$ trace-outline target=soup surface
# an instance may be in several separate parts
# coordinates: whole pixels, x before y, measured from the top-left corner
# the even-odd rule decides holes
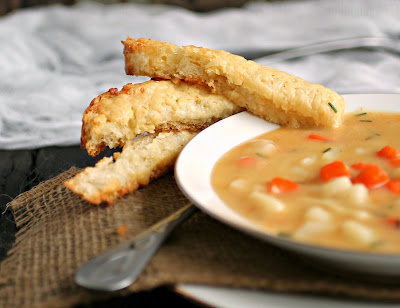
[[[277,235],[308,243],[337,248],[382,253],[400,253],[400,151],[400,114],[368,112],[347,113],[340,128],[333,130],[280,128],[250,140],[234,148],[224,155],[215,165],[212,174],[212,184],[219,197],[234,210],[256,224]]]

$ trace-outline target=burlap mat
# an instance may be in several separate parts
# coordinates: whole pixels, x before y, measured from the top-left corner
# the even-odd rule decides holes
[[[62,181],[76,173],[78,169],[72,169],[55,178],[42,183],[30,191],[23,194],[10,203],[15,215],[17,226],[21,228],[16,237],[16,242],[8,257],[2,264],[0,271],[0,307],[70,307],[78,303],[94,301],[111,296],[107,293],[94,293],[81,288],[74,283],[73,276],[77,268],[91,258],[141,231],[184,205],[188,202],[177,187],[171,174],[163,177],[110,206],[94,206],[85,202],[62,186]],[[367,299],[400,301],[400,283],[388,285],[359,281],[354,278],[337,276],[321,271],[302,262],[297,256],[243,234],[220,223],[202,213],[198,212],[175,231],[152,260],[135,285],[119,294],[151,289],[163,285],[173,285],[177,283],[193,283],[264,289],[271,291],[306,292],[337,296],[349,296]],[[127,236],[123,239],[116,230],[123,224],[127,224]]]

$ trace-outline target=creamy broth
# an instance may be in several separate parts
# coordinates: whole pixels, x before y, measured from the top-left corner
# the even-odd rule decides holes
[[[400,153],[400,114],[361,112],[346,115],[340,128],[333,130],[316,130],[280,128],[248,141],[234,148],[224,155],[215,165],[212,174],[212,184],[219,197],[231,208],[256,224],[277,235],[313,244],[346,249],[387,253],[400,253]]]

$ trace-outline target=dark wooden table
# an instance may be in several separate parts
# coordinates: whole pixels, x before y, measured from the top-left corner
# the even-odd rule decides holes
[[[14,242],[17,229],[15,225],[11,210],[4,211],[8,202],[21,193],[30,189],[42,181],[49,179],[74,166],[81,168],[87,166],[91,166],[103,156],[110,156],[112,152],[109,150],[105,151],[100,155],[94,158],[90,157],[87,153],[78,146],[73,146],[69,147],[51,147],[34,150],[14,150],[10,151],[4,150],[0,150],[0,210],[2,214],[0,220],[0,262],[6,258],[7,252],[12,246]],[[174,307],[199,307],[199,305],[185,298],[166,287],[161,287],[151,291],[136,293],[124,298],[115,299],[105,302],[93,303],[89,305],[77,305],[81,308],[98,307],[159,307],[167,305]]]

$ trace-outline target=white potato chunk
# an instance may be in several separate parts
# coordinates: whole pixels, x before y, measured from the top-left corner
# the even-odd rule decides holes
[[[310,157],[306,157],[302,159],[301,159],[300,163],[304,166],[309,166],[315,163],[316,161],[316,157],[315,155]]]
[[[306,219],[316,221],[329,221],[331,218],[331,214],[326,210],[321,207],[317,206],[312,206],[306,211],[305,216]]]
[[[375,237],[373,231],[368,227],[359,222],[352,220],[348,220],[343,223],[342,227],[342,231],[345,236],[349,239],[356,243],[365,244],[371,244],[375,239]]]
[[[237,191],[246,191],[248,184],[246,180],[241,178],[239,178],[234,180],[229,184],[230,188],[231,188]]]
[[[290,176],[290,180],[294,181],[295,182],[305,182],[309,180],[313,177],[313,175],[309,170],[308,171],[309,167],[303,167],[300,165],[296,166],[293,166],[291,170],[292,170],[292,174]]]
[[[337,196],[344,195],[352,186],[351,180],[348,177],[345,176],[341,177],[335,178],[321,186],[322,194],[327,197]]]
[[[335,151],[333,150],[331,150],[326,152],[321,155],[321,159],[326,162],[330,162],[335,160],[337,155]]]
[[[359,147],[355,148],[355,153],[359,155],[362,154],[366,153],[366,149],[364,148]]]
[[[342,153],[343,146],[334,146],[336,147],[332,147],[330,150],[322,152],[320,155],[320,160],[321,160],[326,163],[332,162],[338,159],[338,153],[339,155],[341,151]]]
[[[307,175],[307,173],[306,169],[303,169],[305,168],[295,166],[295,167],[292,168],[292,171],[297,174],[300,175]]]
[[[368,211],[362,210],[357,210],[353,212],[353,217],[357,218],[355,219],[365,220],[369,219],[373,217]]]
[[[369,191],[368,190],[363,184],[356,184],[351,186],[346,193],[346,199],[351,203],[356,205],[360,205],[365,204],[368,198]]]
[[[307,222],[303,224],[300,228],[297,229],[293,236],[295,239],[304,240],[311,239],[321,235],[321,234],[326,233],[332,232],[334,229],[333,225],[329,223],[327,223],[323,221],[307,221]]]
[[[338,213],[348,213],[348,209],[336,200],[325,198],[322,199],[310,197],[305,197],[304,200],[310,203],[323,206],[329,208],[329,209],[333,214],[333,212]]]
[[[281,192],[279,188],[277,187],[278,186],[272,185],[270,189],[270,192],[274,194],[280,194]]]
[[[284,211],[286,207],[285,204],[278,199],[268,194],[262,192],[254,191],[249,195],[249,199],[257,206],[265,212],[268,213],[275,213]]]
[[[277,152],[277,148],[275,144],[272,140],[262,139],[258,139],[251,142],[250,145],[255,152],[262,156],[263,156],[267,157],[276,152]]]

